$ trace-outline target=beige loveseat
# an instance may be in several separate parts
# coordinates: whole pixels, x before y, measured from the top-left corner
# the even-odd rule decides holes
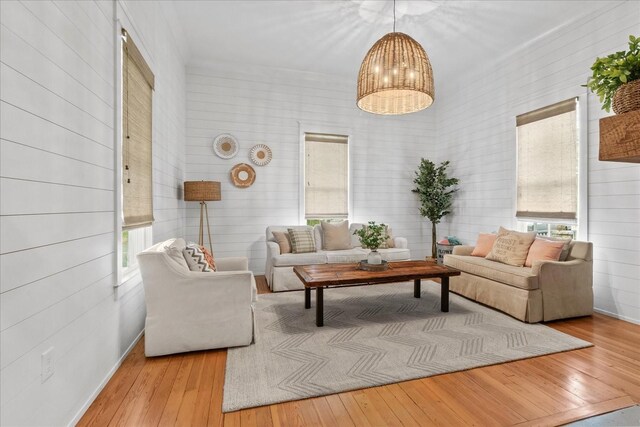
[[[352,248],[344,250],[323,250],[323,235],[321,226],[269,226],[266,230],[267,253],[266,258],[265,275],[270,288],[273,292],[303,289],[302,283],[293,271],[293,266],[304,265],[334,263],[354,263],[365,259],[370,251],[361,247],[358,237],[352,234],[355,230],[365,226],[360,223],[350,223],[349,228]],[[279,246],[274,237],[273,232],[277,231],[287,232],[288,228],[297,229],[308,229],[313,231],[316,248],[316,252],[295,254],[291,253],[281,254]],[[392,261],[410,260],[410,254],[407,239],[402,237],[393,237],[395,247],[378,250],[385,261]]]
[[[460,276],[450,278],[450,290],[471,299],[495,308],[523,321],[530,323],[581,316],[591,315],[593,311],[593,296],[592,283],[593,279],[592,242],[573,241],[570,245],[569,255],[565,261],[535,261],[531,267],[516,267],[470,255],[474,246],[456,246],[452,254],[444,256],[444,264],[462,271]]]

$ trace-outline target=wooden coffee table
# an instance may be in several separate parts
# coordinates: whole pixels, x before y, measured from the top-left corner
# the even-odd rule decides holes
[[[390,268],[384,271],[377,272],[360,270],[357,263],[341,264],[330,264],[295,266],[293,270],[303,283],[305,292],[305,309],[311,308],[311,289],[316,288],[316,325],[319,327],[323,326],[323,288],[369,285],[408,281],[414,280],[414,298],[420,298],[421,288],[421,279],[434,278],[441,278],[441,312],[449,312],[449,277],[460,275],[460,271],[446,266],[434,264],[426,261],[400,261],[390,263]]]

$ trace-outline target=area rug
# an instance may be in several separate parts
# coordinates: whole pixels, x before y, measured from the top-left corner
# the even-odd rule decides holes
[[[260,295],[255,310],[257,330],[255,345],[229,349],[226,366],[223,403],[224,412],[392,383],[591,346],[588,342],[570,336],[540,324],[530,325],[456,295],[450,294],[450,312],[440,312],[440,284],[424,280],[420,299],[413,298],[413,283],[406,283],[329,289],[324,292],[324,327],[315,327],[315,298],[312,294],[312,309],[304,310],[304,292],[290,292]]]

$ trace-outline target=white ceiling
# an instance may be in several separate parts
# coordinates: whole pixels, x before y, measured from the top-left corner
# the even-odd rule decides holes
[[[293,0],[285,1],[217,1],[173,0],[178,19],[187,39],[190,55],[189,64],[220,62],[273,67],[355,77],[366,52],[376,40],[392,30],[393,2],[368,0],[316,1]],[[396,29],[409,35],[422,44],[431,60],[436,77],[455,74],[489,58],[500,56],[555,28],[612,3],[605,1],[458,1],[398,0],[396,6]]]

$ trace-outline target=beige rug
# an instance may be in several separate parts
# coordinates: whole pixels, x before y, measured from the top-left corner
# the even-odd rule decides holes
[[[250,346],[230,349],[227,357],[223,405],[223,412],[392,383],[591,346],[589,342],[575,338],[542,325],[527,324],[451,293],[449,313],[440,312],[439,284],[423,281],[421,299],[413,299],[413,284],[409,283],[330,289],[324,292],[325,327],[315,327],[315,296],[312,294],[312,309],[304,310],[304,292],[294,292],[260,295],[256,308],[256,343]]]

